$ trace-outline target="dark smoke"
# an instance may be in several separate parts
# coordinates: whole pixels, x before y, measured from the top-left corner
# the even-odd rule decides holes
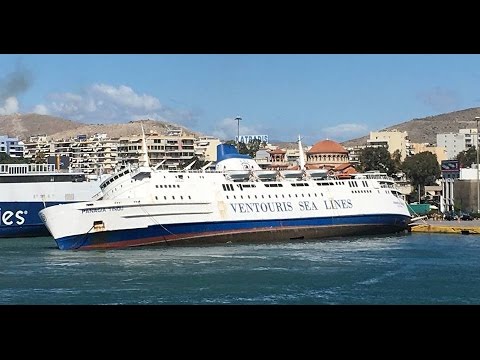
[[[13,96],[16,97],[20,94],[26,91],[31,86],[33,78],[31,72],[27,69],[22,66],[18,65],[16,70],[2,78],[0,78],[0,105],[8,98]]]

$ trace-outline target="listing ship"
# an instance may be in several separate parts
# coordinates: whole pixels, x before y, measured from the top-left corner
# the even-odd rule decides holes
[[[100,185],[102,177],[94,177],[93,179],[81,172],[64,172],[56,170],[56,164],[0,164],[0,238],[13,237],[25,237],[46,236],[50,235],[38,214],[41,209],[54,205],[91,200],[96,195],[101,196]]]
[[[394,182],[369,176],[347,179],[330,178],[324,170],[305,170],[302,146],[299,138],[300,159],[299,170],[262,170],[254,160],[246,155],[239,154],[233,145],[220,144],[217,148],[217,162],[215,170],[188,170],[174,171],[148,167],[148,156],[144,153],[144,162],[136,169],[125,169],[101,184],[102,200],[91,201],[48,207],[40,211],[40,216],[54,238],[59,249],[106,249],[148,245],[225,243],[237,241],[267,241],[314,239],[337,236],[395,233],[406,230],[411,219],[406,203],[391,185]]]

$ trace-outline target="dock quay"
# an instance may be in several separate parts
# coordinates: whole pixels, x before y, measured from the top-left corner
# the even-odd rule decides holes
[[[448,221],[440,220],[442,221],[428,219],[420,221],[410,225],[409,231],[413,232],[432,233],[438,233],[467,234],[480,234],[480,220],[464,221]]]

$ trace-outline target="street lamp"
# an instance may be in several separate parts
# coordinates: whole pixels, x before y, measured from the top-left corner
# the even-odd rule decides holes
[[[480,117],[476,116],[475,118],[476,122],[476,134],[477,132],[476,140],[477,138],[476,147],[476,163],[477,163],[476,167],[476,171],[477,191],[477,213],[480,213],[480,191],[479,170],[479,130],[478,123],[480,119]]]
[[[238,150],[239,138],[239,124],[242,119],[242,118],[238,116],[233,120],[237,121],[237,148]]]

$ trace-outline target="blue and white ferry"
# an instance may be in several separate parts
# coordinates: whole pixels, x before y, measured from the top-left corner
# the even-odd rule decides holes
[[[75,202],[91,200],[96,195],[100,195],[100,189],[101,177],[87,175],[81,172],[57,171],[54,164],[0,164],[0,238],[11,237],[29,237],[50,235],[38,214],[40,210],[50,206]]]
[[[254,160],[245,155],[238,154],[234,146],[222,144],[217,146],[217,162],[215,171],[188,170],[176,171],[159,169],[148,166],[148,155],[144,165],[134,170],[126,169],[100,184],[103,195],[101,200],[48,207],[40,211],[40,215],[60,249],[100,249],[159,244],[189,244],[222,243],[237,241],[266,241],[316,239],[323,237],[368,234],[393,233],[407,229],[411,217],[405,202],[396,189],[390,186],[393,180],[368,177],[345,179],[329,178],[325,170],[310,171],[304,169],[303,152],[299,138],[300,169],[296,171],[262,170]]]

